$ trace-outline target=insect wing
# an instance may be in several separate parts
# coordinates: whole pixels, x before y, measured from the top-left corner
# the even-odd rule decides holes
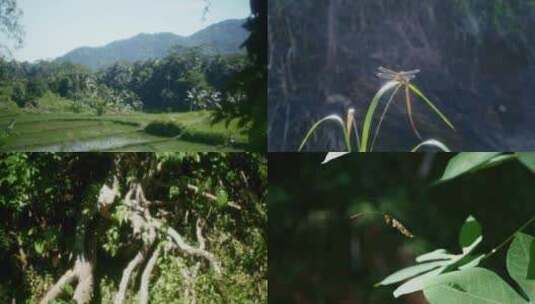
[[[380,72],[392,74],[396,74],[398,73],[394,71],[386,68],[382,66],[378,67],[378,69]]]
[[[380,72],[376,74],[377,77],[383,79],[388,80],[390,80],[394,79],[395,76],[389,73],[380,73]]]

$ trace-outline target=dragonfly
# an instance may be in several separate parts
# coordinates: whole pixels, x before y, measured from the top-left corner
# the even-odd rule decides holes
[[[419,69],[416,69],[408,71],[402,71],[398,72],[388,69],[384,67],[380,66],[376,75],[380,78],[386,80],[392,80],[402,82],[408,82],[414,79],[416,76],[420,71]]]
[[[417,137],[421,140],[422,138],[417,128],[412,114],[412,98],[410,94],[409,87],[410,86],[409,82],[415,78],[420,71],[421,70],[417,69],[406,71],[401,71],[397,72],[386,68],[382,66],[380,66],[376,75],[378,78],[390,81],[396,81],[403,85],[405,90],[405,97],[408,117],[410,125],[413,131]]]

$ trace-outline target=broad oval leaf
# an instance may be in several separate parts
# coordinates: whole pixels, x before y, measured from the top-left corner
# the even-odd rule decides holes
[[[525,152],[521,153],[516,153],[517,156],[520,162],[533,172],[535,172],[535,153],[531,152]]]
[[[482,228],[480,224],[474,217],[470,215],[465,221],[465,222],[461,228],[459,235],[459,244],[461,248],[469,247],[476,239],[482,235]]]
[[[529,235],[522,233],[518,233],[515,238],[510,247],[507,254],[507,269],[511,277],[516,281],[533,303],[535,303],[535,238]]]
[[[476,267],[460,271],[452,272],[434,277],[426,281],[424,285],[424,294],[427,300],[432,304],[470,303],[471,304],[496,304],[500,303],[507,304],[529,304],[504,281],[497,274],[485,269]]]
[[[458,154],[450,160],[439,182],[450,180],[468,172],[475,170],[489,161],[500,154],[499,152],[464,152]]]

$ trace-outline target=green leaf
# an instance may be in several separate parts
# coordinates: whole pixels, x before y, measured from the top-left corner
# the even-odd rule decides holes
[[[325,164],[335,159],[343,156],[351,152],[328,152],[325,158],[321,164]]]
[[[63,288],[63,290],[67,295],[72,296],[74,293],[74,288],[69,284],[65,284]]]
[[[437,276],[426,281],[424,285],[424,294],[427,300],[432,304],[470,303],[471,304],[527,304],[527,302],[496,274],[486,269],[476,267],[461,271],[457,271]]]
[[[408,267],[398,271],[390,275],[376,285],[388,285],[403,281],[428,271],[438,268],[438,267],[446,265],[449,261],[438,261],[434,262],[426,263]]]
[[[34,243],[34,248],[37,254],[42,255],[44,252],[45,246],[44,242],[39,241]]]
[[[382,97],[389,91],[395,88],[401,84],[397,81],[390,81],[382,86],[373,98],[367,111],[363,125],[362,136],[361,135],[362,140],[359,149],[360,152],[367,152],[370,147],[368,147],[368,142],[370,138],[371,128],[372,123],[374,114],[377,107]]]
[[[463,257],[471,253],[482,241],[483,237],[481,236],[480,236],[474,240],[473,243],[466,247],[464,247],[462,248],[463,252],[461,256]]]
[[[453,256],[444,249],[438,249],[431,252],[423,254],[417,257],[416,258],[416,262],[420,263],[423,262],[434,260],[438,260],[449,259]]]
[[[535,173],[535,153],[529,152],[525,152],[521,153],[516,153],[517,156],[520,162],[533,172]]]
[[[499,152],[466,152],[458,154],[450,160],[439,182],[443,182],[457,177],[468,172],[472,172],[476,170],[484,165],[492,159],[500,154]]]
[[[444,266],[439,268],[412,279],[399,286],[393,293],[394,297],[397,298],[403,295],[412,293],[423,289],[425,282],[441,274],[448,266]]]
[[[226,191],[222,189],[220,189],[217,193],[217,202],[218,206],[222,207],[227,205],[228,200],[228,195]]]
[[[297,151],[301,151],[309,139],[319,126],[325,122],[331,121],[335,122],[342,128],[342,132],[343,132],[346,145],[346,147],[350,152],[351,148],[347,132],[346,131],[345,124],[343,120],[340,116],[336,115],[330,115],[323,118],[318,121],[311,127],[307,133]]]
[[[462,270],[472,268],[478,266],[482,259],[485,258],[486,255],[482,254],[476,257],[470,256],[468,256],[466,261],[470,261],[469,262],[463,263],[463,265],[459,267],[459,270]]]
[[[531,302],[535,302],[535,238],[529,235],[522,233],[517,233],[507,253],[507,269],[510,275],[519,285],[531,300]]]
[[[453,125],[443,113],[422,93],[415,85],[411,84],[409,84],[409,88],[418,96],[425,101],[430,108],[434,111],[436,112],[436,113],[444,122],[446,124],[453,130],[455,131],[455,127]]]
[[[403,269],[391,275],[376,285],[386,285],[396,283],[412,277],[411,279],[400,286],[393,293],[395,297],[415,292],[424,288],[424,283],[431,278],[440,275],[441,273],[457,269],[471,268],[478,265],[484,255],[479,256],[476,258],[467,256],[482,242],[482,236],[478,236],[468,247],[464,247],[462,253],[457,255],[449,254],[443,249],[439,249],[429,253],[417,257],[417,261],[438,259],[442,260],[421,264]]]
[[[469,247],[476,239],[482,235],[482,228],[480,224],[474,217],[470,215],[466,220],[460,231],[459,236],[459,244],[461,248]]]
[[[451,152],[449,148],[443,143],[437,140],[433,139],[429,139],[419,144],[412,149],[411,152],[416,152],[421,148],[427,146],[429,147],[433,147],[439,149],[443,152]]]
[[[169,199],[172,199],[176,197],[180,194],[180,190],[179,190],[178,186],[171,186],[169,189],[169,196],[168,194]]]

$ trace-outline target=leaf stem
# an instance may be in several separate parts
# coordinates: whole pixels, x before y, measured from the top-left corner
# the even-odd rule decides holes
[[[521,226],[512,234],[504,241],[501,243],[490,252],[485,258],[488,258],[494,254],[498,251],[508,243],[514,238],[516,234],[520,232],[526,228],[532,223],[535,222],[535,216],[533,217]]]

